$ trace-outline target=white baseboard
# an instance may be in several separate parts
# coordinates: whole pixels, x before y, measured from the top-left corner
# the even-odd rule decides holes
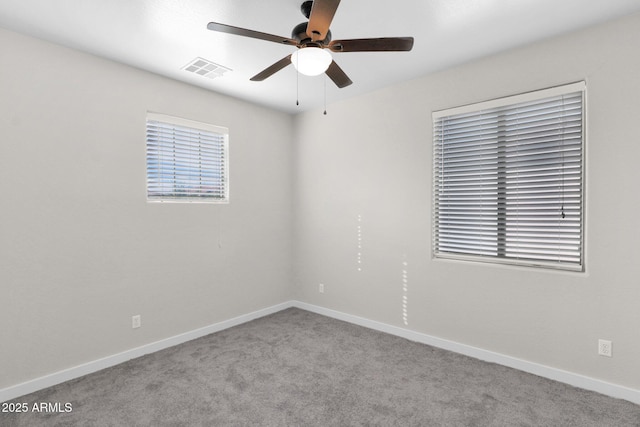
[[[60,371],[0,390],[0,402],[6,401],[89,374],[127,361],[132,359],[170,347],[253,320],[283,310],[292,306],[291,302],[286,302],[243,315],[175,336],[135,348]]]
[[[9,400],[122,363],[129,360],[192,340],[213,333],[292,307],[298,308],[414,341],[462,354],[489,362],[495,363],[592,391],[640,404],[640,390],[630,388],[520,359],[398,327],[299,301],[289,301],[165,339],[93,361],[0,390],[0,403]]]
[[[383,323],[298,301],[292,301],[291,306],[365,327],[405,338],[409,340],[444,349],[485,361],[495,363],[588,390],[597,392],[605,395],[630,401],[640,405],[640,390],[630,388],[559,369],[516,358],[502,354],[432,336]]]

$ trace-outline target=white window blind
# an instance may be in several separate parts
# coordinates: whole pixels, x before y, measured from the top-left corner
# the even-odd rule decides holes
[[[148,201],[199,202],[228,202],[228,132],[226,128],[154,113],[148,113],[146,130],[147,194]]]
[[[583,270],[583,247],[582,224],[583,212],[584,82],[434,113],[433,244],[434,256],[531,265],[577,270]]]

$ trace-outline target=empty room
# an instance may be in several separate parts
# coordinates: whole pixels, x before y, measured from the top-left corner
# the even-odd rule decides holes
[[[221,426],[234,425],[303,426],[397,425],[407,426],[640,426],[640,196],[640,166],[640,0],[410,0],[403,2],[352,0],[140,0],[1,0],[0,17],[0,426]]]

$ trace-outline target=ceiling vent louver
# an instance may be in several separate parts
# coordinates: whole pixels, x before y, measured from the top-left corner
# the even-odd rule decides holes
[[[201,57],[197,57],[182,68],[185,70],[211,79],[216,78],[221,76],[228,71],[231,71],[231,69],[202,58]]]

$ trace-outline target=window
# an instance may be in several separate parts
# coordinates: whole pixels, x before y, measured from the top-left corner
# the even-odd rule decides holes
[[[228,129],[194,121],[148,112],[146,129],[147,195],[148,201],[171,202],[228,202],[229,183],[228,178]]]
[[[584,82],[578,83],[433,113],[434,150],[433,205],[433,254],[437,257],[540,266],[583,271],[583,218]]]

